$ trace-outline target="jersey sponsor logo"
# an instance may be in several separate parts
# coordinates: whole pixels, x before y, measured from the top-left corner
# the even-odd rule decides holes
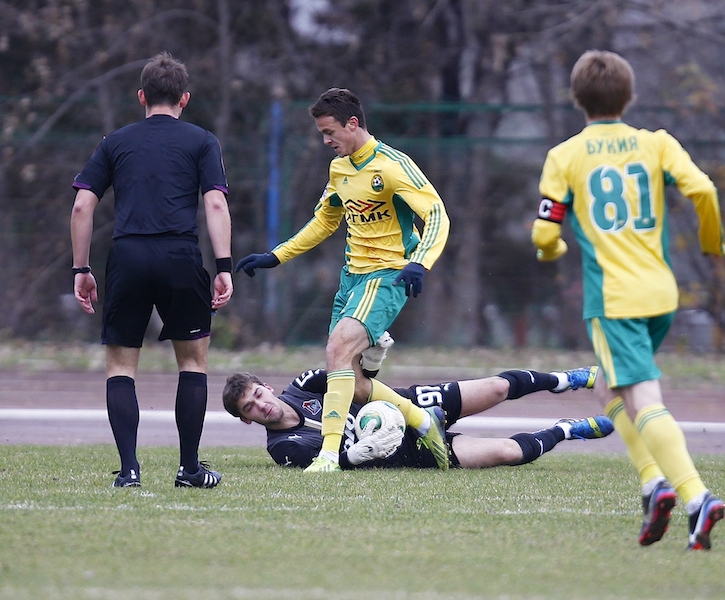
[[[312,414],[318,414],[322,409],[322,405],[318,399],[312,399],[303,402],[301,407]]]
[[[378,174],[374,174],[371,181],[371,185],[372,189],[376,192],[381,192],[384,188],[384,181],[382,175]]]
[[[564,204],[555,201],[545,197],[540,202],[538,213],[538,218],[549,221],[561,224],[563,222],[566,208]]]
[[[363,200],[348,199],[344,203],[346,211],[346,219],[348,223],[367,223],[378,222],[391,219],[389,209],[379,210],[387,204],[383,201]]]

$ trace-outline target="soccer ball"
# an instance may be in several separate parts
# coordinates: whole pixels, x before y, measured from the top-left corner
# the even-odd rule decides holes
[[[383,427],[393,425],[399,427],[404,433],[406,425],[404,417],[401,411],[392,403],[385,401],[374,401],[366,404],[361,408],[356,417],[355,422],[355,433],[358,439],[362,439],[366,435],[376,431]],[[370,421],[374,421],[376,424],[371,432],[369,431],[363,434],[363,431]]]

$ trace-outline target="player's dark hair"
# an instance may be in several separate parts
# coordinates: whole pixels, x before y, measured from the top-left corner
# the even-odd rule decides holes
[[[328,116],[332,117],[344,127],[352,116],[357,117],[360,127],[366,129],[366,122],[364,112],[360,100],[351,92],[347,89],[341,88],[331,88],[320,96],[318,100],[309,108],[310,115],[314,118]]]
[[[226,411],[236,418],[241,418],[242,416],[238,408],[237,404],[240,398],[246,394],[253,384],[265,385],[263,381],[255,375],[245,372],[243,373],[236,373],[228,376],[222,395],[223,404]]]
[[[161,52],[148,61],[141,73],[141,84],[146,100],[147,106],[151,107],[158,106],[173,106],[179,103],[183,94],[188,90],[189,78],[187,70],[183,63],[175,59],[167,52]]]
[[[579,58],[572,69],[571,78],[571,94],[577,106],[583,110],[590,118],[619,116],[634,99],[634,91],[635,79],[634,72],[629,62],[616,53],[607,51],[589,50]]]

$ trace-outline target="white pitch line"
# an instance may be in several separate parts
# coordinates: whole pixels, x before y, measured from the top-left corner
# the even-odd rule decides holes
[[[28,409],[11,408],[7,409],[0,409],[0,420],[30,421],[108,421],[107,411],[102,409]],[[175,412],[171,410],[140,410],[140,419],[145,421],[168,422],[175,422]],[[207,411],[205,421],[239,424],[239,420],[224,411]]]
[[[0,410],[0,421],[108,421],[107,410],[99,409],[35,409],[5,408]],[[478,416],[469,416],[458,421],[452,429],[456,431],[477,430],[506,430],[533,431],[550,427],[555,423],[555,418],[488,417]],[[725,422],[678,421],[682,429],[685,433],[725,433]],[[140,410],[141,421],[175,422],[175,414],[173,410]],[[205,421],[226,424],[238,424],[239,420],[224,411],[207,411]]]

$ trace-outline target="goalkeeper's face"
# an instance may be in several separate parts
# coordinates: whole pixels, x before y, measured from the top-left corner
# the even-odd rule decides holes
[[[357,117],[351,117],[344,126],[332,116],[324,116],[314,119],[318,130],[322,134],[324,143],[332,148],[339,157],[347,156],[353,153],[361,147],[359,135],[359,127]]]
[[[241,419],[247,423],[255,422],[270,428],[274,429],[276,425],[280,424],[284,416],[283,402],[273,393],[273,389],[265,384],[254,383],[237,401],[237,407],[241,416]]]

